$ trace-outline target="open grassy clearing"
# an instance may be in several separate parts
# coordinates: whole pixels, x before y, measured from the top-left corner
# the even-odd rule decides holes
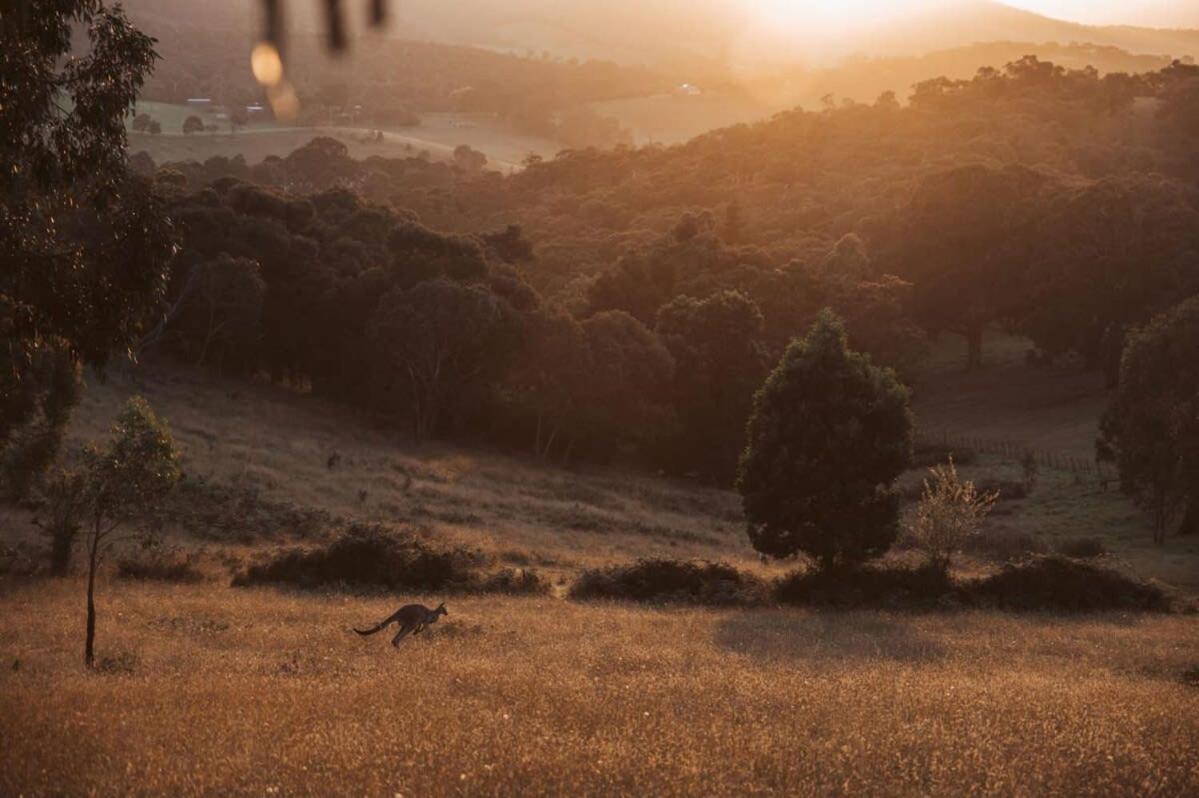
[[[376,143],[371,136],[378,127],[330,126],[297,127],[268,121],[256,121],[232,134],[227,124],[198,113],[206,122],[220,125],[219,131],[184,135],[181,131],[183,119],[197,112],[184,106],[161,103],[138,103],[137,111],[148,113],[162,124],[164,133],[157,135],[129,131],[129,152],[147,151],[156,163],[190,160],[202,161],[214,156],[233,157],[241,154],[250,165],[271,156],[285,156],[317,136],[331,136],[346,144],[350,156],[359,159],[374,156],[397,158],[414,156],[425,150],[436,160],[451,160],[454,148],[464,143],[487,155],[490,167],[504,171],[521,168],[521,162],[531,153],[551,158],[561,147],[557,142],[519,133],[486,114],[435,113],[422,115],[420,127],[384,128],[384,140]]]
[[[389,612],[393,601],[200,586],[102,586],[100,649],[112,672],[89,675],[79,663],[82,585],[69,580],[11,587],[0,598],[0,794],[313,794],[414,795],[667,794],[1186,795],[1199,790],[1199,692],[1182,675],[1199,662],[1195,617],[1103,616],[1080,620],[973,613],[920,615],[862,612],[648,610],[616,605],[579,605],[552,599],[451,600],[449,617],[395,651],[380,637],[361,639],[348,630]]]
[[[947,334],[932,343],[928,355],[915,376],[914,407],[922,436],[936,438],[945,433],[952,439],[966,437],[999,442],[1010,441],[1031,449],[1074,457],[1088,462],[1094,459],[1098,419],[1109,398],[1103,374],[1085,371],[1071,363],[1030,366],[1024,361],[1033,344],[1026,339],[996,331],[987,335],[984,341],[984,367],[973,371],[965,370],[966,350],[964,339]]]

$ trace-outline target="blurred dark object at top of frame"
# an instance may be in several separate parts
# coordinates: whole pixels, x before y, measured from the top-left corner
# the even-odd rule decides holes
[[[348,43],[345,24],[344,10],[342,0],[322,0],[325,14],[325,24],[327,39],[327,45],[332,52],[339,53],[346,51]],[[284,0],[262,0],[264,15],[264,30],[262,39],[275,47],[278,52],[282,53],[285,47]],[[386,22],[389,0],[362,0],[368,6],[368,22],[373,27],[379,28]]]

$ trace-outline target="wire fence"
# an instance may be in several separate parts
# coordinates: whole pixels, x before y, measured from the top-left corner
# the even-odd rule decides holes
[[[1065,453],[1036,448],[1015,440],[978,437],[951,433],[946,430],[936,431],[926,431],[917,435],[916,444],[918,448],[939,448],[1004,456],[1019,463],[1028,457],[1040,467],[1094,478],[1099,486],[1105,489],[1117,479],[1114,468],[1093,458],[1089,459]]]

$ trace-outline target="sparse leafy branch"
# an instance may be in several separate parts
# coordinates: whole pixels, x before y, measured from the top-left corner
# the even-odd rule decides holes
[[[77,471],[61,470],[47,484],[51,512],[50,519],[43,527],[53,537],[56,557],[69,564],[71,546],[80,529],[84,530],[88,557],[87,620],[84,659],[88,668],[94,664],[95,622],[95,576],[105,553],[122,538],[117,533],[133,524],[163,499],[180,478],[178,455],[169,429],[142,397],[132,397],[114,424],[112,437],[105,446],[88,445],[81,454],[81,466]],[[65,552],[57,552],[58,547],[65,547]]]
[[[943,573],[947,570],[952,556],[977,534],[999,497],[999,491],[980,493],[973,482],[959,477],[951,456],[948,463],[930,468],[931,479],[925,479],[923,494],[907,527],[909,533],[920,548],[926,552],[932,565]]]

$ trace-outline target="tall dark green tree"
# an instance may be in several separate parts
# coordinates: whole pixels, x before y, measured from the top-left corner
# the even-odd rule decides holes
[[[169,223],[146,185],[131,176],[126,165],[125,119],[157,57],[151,39],[133,28],[121,9],[96,0],[63,0],[53,3],[4,3],[0,21],[0,332],[0,451],[36,418],[65,420],[62,397],[54,391],[77,362],[102,367],[113,353],[129,349],[159,307],[173,246]]]
[[[804,553],[826,567],[855,564],[886,552],[897,536],[898,498],[891,486],[910,463],[913,425],[908,392],[891,370],[875,367],[867,356],[850,350],[842,322],[830,311],[823,311],[805,338],[794,340],[755,397],[738,481],[751,542],[757,551],[778,559]]]
[[[1160,315],[1130,337],[1122,358],[1119,385],[1101,421],[1102,435],[1098,444],[1100,458],[1114,459],[1118,467],[1122,489],[1153,516],[1155,543],[1162,544],[1170,525],[1182,515],[1181,532],[1199,533],[1199,295]]]

